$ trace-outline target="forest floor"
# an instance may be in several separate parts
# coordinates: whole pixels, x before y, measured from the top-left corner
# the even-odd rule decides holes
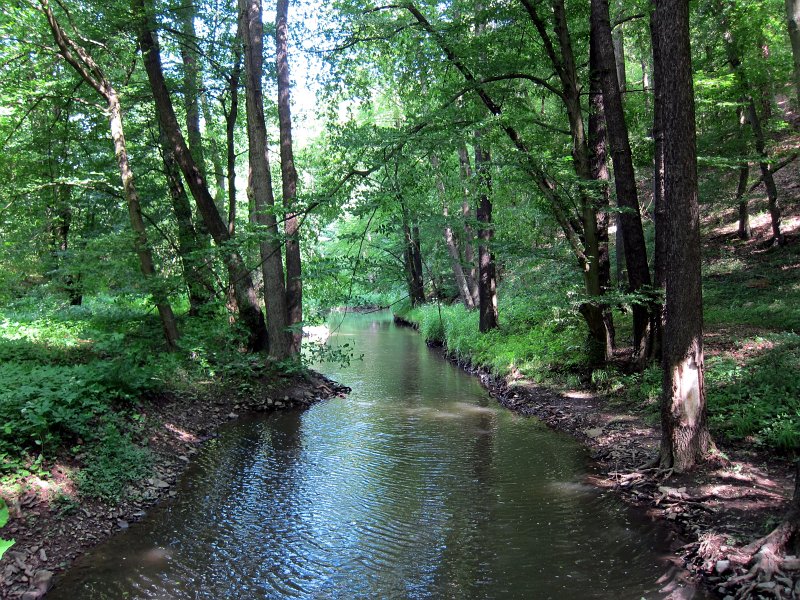
[[[349,391],[319,374],[313,373],[305,377],[273,379],[252,382],[255,393],[234,393],[221,387],[201,394],[165,395],[148,399],[143,415],[150,424],[148,446],[152,457],[149,476],[129,486],[122,502],[112,506],[98,500],[85,499],[75,493],[75,484],[70,475],[80,463],[56,462],[46,479],[34,474],[17,483],[14,490],[1,490],[9,505],[10,521],[2,531],[3,537],[15,539],[15,543],[0,561],[0,598],[18,598],[34,600],[43,596],[52,584],[53,579],[77,558],[98,543],[142,518],[149,507],[162,500],[175,496],[173,485],[204,441],[214,437],[215,430],[222,424],[248,413],[304,408],[318,401]]]
[[[785,519],[794,487],[794,467],[791,452],[778,450],[757,434],[733,434],[721,425],[726,419],[716,422],[717,449],[712,459],[686,475],[650,468],[658,454],[660,438],[656,398],[643,406],[618,394],[598,392],[597,386],[572,389],[539,385],[516,372],[503,377],[451,356],[462,368],[479,376],[484,385],[501,404],[516,412],[537,417],[556,430],[567,432],[586,445],[593,460],[589,483],[615,492],[624,500],[671,529],[672,543],[667,572],[659,581],[666,596],[678,600],[698,595],[725,598],[800,598],[800,569],[800,562],[791,557],[784,570],[762,580],[745,578],[749,568],[744,547],[768,534]],[[788,371],[780,373],[781,336],[797,334],[796,314],[792,306],[797,295],[800,266],[800,182],[791,167],[775,176],[787,199],[782,223],[787,243],[783,248],[772,247],[769,216],[757,190],[751,197],[752,238],[746,241],[738,239],[735,210],[714,213],[703,218],[704,280],[707,293],[704,345],[707,359],[728,365],[737,375],[729,380],[710,382],[720,399],[734,394],[729,411],[740,411],[743,431],[752,426],[760,402],[774,403],[783,392],[770,381],[750,381],[749,375],[763,373],[762,365],[774,362],[772,378],[798,379],[794,354]],[[787,431],[798,431],[800,414],[786,414]],[[791,407],[798,399],[782,398]],[[618,358],[621,364],[626,359],[624,349]],[[399,322],[418,326],[398,316]],[[730,391],[738,385],[743,394]],[[757,393],[747,395],[748,385]],[[781,314],[782,302],[788,310]]]

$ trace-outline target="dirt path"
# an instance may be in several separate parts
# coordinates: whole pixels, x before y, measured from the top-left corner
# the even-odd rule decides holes
[[[215,394],[202,398],[164,396],[144,403],[143,413],[153,425],[148,444],[154,456],[151,476],[130,488],[129,498],[114,507],[95,501],[80,501],[68,476],[68,465],[55,464],[47,481],[33,475],[23,482],[22,492],[8,498],[11,517],[0,537],[16,539],[16,543],[0,561],[0,598],[17,598],[35,600],[42,597],[50,587],[55,576],[64,571],[76,558],[101,541],[144,517],[148,508],[165,498],[174,497],[173,485],[205,440],[212,438],[218,426],[247,413],[308,407],[315,402],[350,391],[316,373],[307,379],[264,381],[254,387],[258,391],[245,397]],[[64,504],[64,497],[73,497],[72,503]]]

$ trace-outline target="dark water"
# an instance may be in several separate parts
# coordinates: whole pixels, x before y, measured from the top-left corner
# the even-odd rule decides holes
[[[425,347],[417,333],[395,327],[386,315],[348,316],[333,343],[354,343],[365,358],[344,369],[323,364],[319,369],[354,389],[349,397],[318,404],[306,412],[285,412],[228,426],[198,454],[178,488],[178,497],[81,559],[47,597],[69,599],[98,598],[614,598],[658,597],[655,580],[665,571],[658,558],[666,546],[657,529],[635,520],[623,506],[582,484],[587,457],[573,440],[498,407],[478,384]]]

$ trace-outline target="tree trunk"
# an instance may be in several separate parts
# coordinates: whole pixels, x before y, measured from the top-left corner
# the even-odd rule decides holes
[[[466,308],[471,310],[475,308],[461,261],[461,254],[458,247],[449,218],[449,210],[445,184],[440,171],[440,163],[439,158],[433,154],[429,157],[433,169],[437,187],[442,205],[442,211],[444,219],[444,236],[445,242],[449,255],[454,278],[459,295]]]
[[[213,286],[203,270],[209,268],[208,264],[201,258],[202,248],[192,221],[191,205],[181,179],[180,169],[177,164],[167,138],[161,130],[160,139],[163,161],[173,212],[175,216],[178,228],[178,252],[187,289],[190,305],[190,315],[198,315],[201,307],[208,303],[214,292]]]
[[[479,188],[479,196],[477,210],[477,219],[479,223],[478,235],[479,243],[478,251],[479,273],[478,285],[479,291],[479,331],[484,333],[498,327],[498,315],[496,287],[495,263],[491,248],[494,232],[492,224],[492,204],[490,196],[492,185],[490,170],[491,156],[488,150],[484,150],[480,143],[481,132],[476,132],[474,147],[475,167]]]
[[[595,193],[595,211],[597,216],[598,258],[598,276],[597,283],[599,288],[594,295],[603,295],[610,286],[610,263],[608,238],[609,175],[607,165],[606,138],[606,129],[603,98],[597,61],[597,42],[594,28],[590,26],[590,81],[588,135],[591,178],[598,183]],[[606,303],[587,302],[580,308],[590,329],[590,343],[593,348],[593,363],[600,364],[612,358],[614,346],[614,327],[610,309]]]
[[[663,132],[665,230],[665,310],[663,360],[662,435],[660,461],[662,468],[672,468],[677,472],[685,472],[704,459],[712,444],[707,427],[704,382],[703,331],[699,210],[697,194],[696,140],[689,29],[689,0],[655,0],[654,31],[659,47],[656,71],[661,98],[660,125]]]
[[[772,231],[773,235],[772,240],[775,245],[785,245],[785,239],[781,230],[781,208],[779,202],[777,188],[775,184],[773,175],[768,162],[768,156],[765,145],[765,140],[759,117],[753,100],[750,96],[747,101],[748,116],[753,130],[756,150],[760,157],[764,158],[759,164],[768,198],[768,209],[770,214]]]
[[[597,36],[598,69],[603,93],[605,114],[614,172],[614,178],[623,232],[625,255],[628,272],[629,291],[635,293],[650,287],[651,281],[646,248],[641,219],[634,171],[627,127],[616,72],[607,0],[591,0],[591,17]],[[646,360],[650,320],[650,307],[640,300],[633,303],[634,338],[634,353],[641,360]]]
[[[479,294],[477,282],[477,272],[474,254],[474,231],[470,224],[472,216],[470,183],[472,179],[472,172],[469,155],[465,144],[461,143],[458,149],[462,185],[464,190],[461,211],[463,223],[464,241],[464,262],[468,267],[465,276],[472,300],[473,308],[479,305]]]
[[[187,0],[177,11],[180,22],[181,32],[183,37],[180,49],[183,66],[183,91],[184,107],[186,118],[187,140],[190,152],[195,163],[202,174],[207,179],[200,124],[199,95],[200,88],[199,84],[200,70],[197,47],[198,40],[195,28],[194,21],[196,10],[193,0]]]
[[[139,195],[135,185],[133,173],[130,167],[124,135],[121,107],[116,91],[110,85],[106,84],[108,105],[108,111],[111,133],[118,165],[127,202],[130,221],[135,234],[135,241],[136,251],[139,257],[141,270],[146,279],[155,279],[155,270],[152,254],[148,245],[145,225],[142,216]],[[176,347],[179,336],[174,314],[163,290],[155,289],[152,294],[160,316],[165,337],[168,347],[172,349]]]
[[[736,193],[736,201],[738,208],[738,235],[740,239],[747,240],[751,239],[751,229],[749,219],[749,211],[747,195],[747,185],[749,177],[749,164],[745,162],[739,167],[739,175]]]
[[[402,225],[404,241],[404,262],[411,306],[417,306],[425,303],[424,284],[421,255],[419,244],[419,231],[417,226],[413,224],[406,203],[398,192],[398,200],[401,209]]]
[[[240,318],[249,331],[248,349],[260,352],[268,347],[267,331],[250,274],[238,252],[228,243],[231,239],[227,227],[219,213],[202,174],[192,158],[180,129],[164,78],[158,43],[145,7],[144,0],[131,0],[134,13],[139,19],[139,44],[153,95],[157,117],[168,139],[176,160],[182,172],[205,224],[216,244],[223,249],[223,258],[227,266],[235,292]]]
[[[123,127],[122,111],[117,92],[100,67],[86,50],[67,36],[51,9],[48,0],[38,0],[41,6],[61,55],[87,84],[91,86],[107,103],[107,112],[112,140],[125,198],[127,203],[130,222],[135,235],[135,249],[140,261],[140,268],[146,280],[156,280],[154,263],[148,243],[145,226],[141,212],[140,200],[129,161]],[[164,291],[155,283],[151,292],[155,304],[159,313],[166,342],[169,349],[175,349],[179,335],[173,312]]]
[[[224,165],[223,167],[221,145],[215,132],[209,132],[208,154],[213,168],[215,184],[215,202],[221,215],[225,215],[225,199],[226,195],[225,176]],[[205,120],[207,128],[215,117],[212,112],[208,97],[206,93],[200,93],[200,99],[203,116]]]
[[[779,203],[777,190],[769,164],[761,122],[751,92],[749,83],[741,67],[741,62],[737,52],[734,39],[731,31],[725,31],[724,38],[728,62],[731,69],[734,74],[744,96],[743,104],[753,132],[756,151],[762,159],[759,164],[768,197],[768,206],[770,214],[773,235],[772,242],[777,245],[782,245],[786,242],[781,230],[781,208]],[[726,19],[722,19],[722,26],[727,29],[728,25]]]
[[[282,261],[281,244],[274,212],[275,206],[271,177],[262,91],[263,55],[262,0],[239,0],[240,31],[243,37],[248,142],[251,183],[247,194],[254,204],[258,223],[263,227],[265,237],[260,244],[267,321],[270,343],[269,354],[277,359],[282,359],[291,355],[292,345],[288,325],[288,315],[284,274]]]
[[[615,60],[615,69],[620,93],[624,94],[627,88],[627,82],[624,43],[624,25],[621,24],[612,30],[613,49]]]
[[[795,103],[796,107],[800,108],[800,0],[785,0],[785,5],[788,30],[792,52],[793,62],[793,78],[795,89]]]
[[[239,108],[239,83],[241,70],[242,56],[241,49],[237,47],[235,51],[234,65],[229,82],[230,100],[230,106],[225,115],[226,125],[227,188],[228,200],[228,230],[230,235],[234,236],[237,207],[236,202],[236,164],[235,131]]]
[[[580,232],[584,248],[578,253],[578,262],[583,274],[587,295],[599,298],[602,294],[600,258],[600,237],[593,189],[587,184],[592,178],[588,142],[584,126],[579,80],[563,0],[554,0],[552,5],[554,20],[553,26],[558,46],[558,54],[546,28],[531,0],[520,0],[528,13],[542,40],[546,52],[561,84],[561,97],[567,113],[572,141],[573,168],[579,180],[580,208],[580,224],[572,227]],[[593,340],[592,344],[598,351],[608,344],[607,324],[603,322],[599,300],[583,305],[581,312],[584,317]]]
[[[656,290],[663,293],[665,286],[666,243],[666,232],[667,226],[664,199],[664,154],[662,118],[662,104],[660,79],[654,78],[653,87],[653,128],[654,150],[653,177],[654,218],[655,230],[654,283]],[[663,353],[664,311],[663,301],[658,301],[655,305],[652,313],[651,342],[648,354],[651,360],[661,362]],[[653,61],[654,67],[662,64],[661,51],[658,43],[659,35],[658,26],[655,20],[655,11],[652,10],[649,24],[651,33]]]
[[[289,0],[278,0],[276,11],[276,51],[278,94],[278,108],[280,135],[280,156],[282,180],[282,189],[284,210],[286,214],[284,224],[286,239],[286,301],[290,326],[300,326],[303,320],[302,295],[301,258],[299,240],[299,222],[294,209],[297,199],[297,173],[295,168],[292,141],[292,126],[290,106],[290,79],[288,55],[288,10]],[[292,333],[292,352],[299,352],[302,340],[302,331],[298,329]]]

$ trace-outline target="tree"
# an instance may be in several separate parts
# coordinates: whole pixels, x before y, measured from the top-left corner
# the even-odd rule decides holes
[[[263,56],[263,29],[261,0],[239,0],[240,33],[243,39],[249,162],[248,195],[255,210],[257,223],[263,228],[263,238],[260,244],[261,264],[264,281],[264,295],[267,314],[267,326],[269,333],[269,353],[277,359],[287,358],[292,352],[292,343],[288,328],[289,322],[281,247],[274,210],[275,204],[270,168],[262,88]]]
[[[289,0],[277,0],[276,17],[276,50],[278,97],[278,109],[280,136],[280,163],[284,210],[286,214],[284,224],[286,239],[285,245],[286,259],[286,299],[289,326],[299,326],[303,320],[302,297],[302,271],[299,237],[299,222],[295,207],[297,200],[297,178],[292,139],[292,124],[290,104],[290,74],[288,54],[288,18]],[[296,328],[292,335],[292,352],[299,351],[303,332]]]
[[[603,97],[603,105],[614,172],[614,180],[617,196],[617,203],[621,210],[619,218],[622,225],[625,256],[631,292],[645,291],[651,284],[647,253],[642,225],[631,150],[616,68],[607,0],[591,0],[592,33],[596,36],[597,62]],[[633,304],[634,338],[634,353],[642,360],[647,360],[648,330],[650,323],[650,309],[638,298]]]
[[[169,141],[170,146],[205,224],[216,244],[222,248],[223,258],[228,269],[240,316],[249,333],[248,348],[253,351],[261,351],[268,347],[267,330],[250,274],[236,248],[230,244],[231,236],[225,223],[221,217],[210,193],[204,176],[193,160],[180,129],[163,73],[158,42],[153,26],[151,13],[147,11],[145,0],[132,0],[132,9],[136,18],[139,46],[149,81],[159,123]]]
[[[77,43],[68,36],[53,12],[47,0],[38,0],[62,57],[80,76],[91,87],[105,100],[113,144],[128,210],[131,225],[135,233],[135,249],[139,258],[141,271],[146,278],[153,280],[157,278],[152,253],[148,245],[147,233],[142,215],[139,195],[129,160],[123,125],[122,107],[117,91],[100,66],[83,46]],[[153,293],[153,298],[160,316],[167,346],[175,349],[179,335],[173,311],[165,293],[156,283]]]
[[[787,21],[788,32],[791,46],[793,62],[793,72],[795,99],[796,106],[800,107],[800,0],[785,0],[785,6]]]
[[[665,213],[663,239],[665,251],[665,299],[663,353],[663,382],[661,415],[662,433],[660,465],[678,472],[688,471],[705,458],[713,444],[707,427],[704,379],[703,330],[699,214],[697,191],[696,141],[694,101],[689,33],[689,0],[655,0],[653,43],[655,49],[654,73],[660,92],[659,126],[663,137],[663,202]]]

